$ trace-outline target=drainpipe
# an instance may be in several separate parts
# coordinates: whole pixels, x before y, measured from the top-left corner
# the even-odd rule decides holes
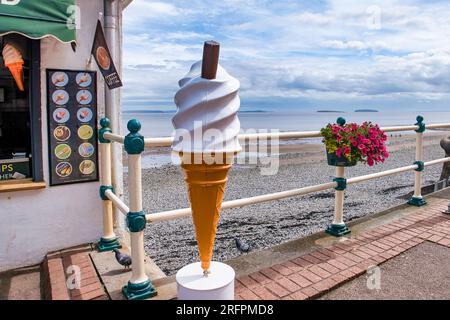
[[[104,0],[104,27],[106,40],[110,49],[113,60],[120,76],[122,73],[121,48],[121,36],[120,21],[122,8],[120,0]],[[109,90],[105,84],[105,113],[111,122],[110,126],[113,133],[122,134],[122,127],[120,92],[120,88]],[[117,143],[112,143],[112,166],[112,182],[116,195],[123,199],[123,175],[122,152],[122,145]],[[118,230],[120,236],[125,229],[125,223],[122,215],[118,209],[114,207],[114,222],[115,226]]]

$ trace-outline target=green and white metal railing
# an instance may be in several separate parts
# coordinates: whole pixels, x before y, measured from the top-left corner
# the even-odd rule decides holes
[[[134,119],[129,121],[127,126],[129,131],[129,135],[123,136],[111,132],[108,119],[104,118],[100,121],[101,128],[99,132],[101,177],[100,196],[103,201],[103,236],[100,240],[98,246],[101,251],[112,250],[121,246],[113,230],[113,205],[126,215],[127,224],[130,234],[130,242],[132,261],[132,276],[128,283],[123,289],[124,295],[129,299],[144,299],[156,295],[156,290],[145,272],[144,233],[146,223],[153,223],[186,217],[191,215],[191,208],[185,208],[149,214],[143,213],[142,202],[141,156],[144,148],[167,147],[172,145],[173,137],[151,138],[145,138],[138,133],[141,128],[140,122]],[[344,221],[344,196],[347,186],[383,177],[415,170],[414,196],[407,202],[411,205],[420,206],[427,204],[421,195],[422,181],[422,172],[426,167],[443,163],[450,162],[450,157],[423,162],[423,132],[427,129],[439,129],[450,128],[450,123],[433,124],[425,126],[422,116],[418,116],[415,125],[386,127],[381,128],[384,132],[416,131],[416,153],[415,162],[410,165],[380,172],[346,179],[344,167],[336,167],[336,175],[332,182],[285,191],[222,202],[222,209],[235,208],[328,190],[335,188],[335,211],[333,221],[326,231],[330,234],[336,236],[341,236],[350,232]],[[129,207],[114,193],[111,183],[111,142],[123,144],[128,155],[128,177]],[[269,139],[279,139],[284,140],[320,137],[320,131],[310,131],[308,132],[286,132],[246,134],[239,136],[240,141],[255,141]]]
[[[113,220],[112,203],[122,212],[126,214],[127,226],[130,233],[130,246],[132,261],[132,275],[127,285],[123,287],[122,292],[130,300],[146,299],[155,296],[157,293],[155,288],[146,274],[145,270],[144,231],[146,224],[146,220],[142,205],[141,153],[144,149],[144,137],[138,133],[142,125],[136,120],[130,120],[127,126],[129,133],[127,136],[123,137],[112,134],[109,128],[109,119],[103,118],[100,122],[101,128],[99,132],[100,152],[104,154],[101,157],[101,177],[100,196],[104,202],[103,206],[104,214],[104,235],[99,242],[99,250],[103,251],[112,250],[120,246],[113,232]],[[110,141],[118,141],[123,144],[128,155],[129,205],[128,207],[119,197],[114,194],[111,184],[111,169],[110,165],[103,162],[110,162],[111,156]],[[111,243],[113,237],[117,243],[105,247],[104,242]]]

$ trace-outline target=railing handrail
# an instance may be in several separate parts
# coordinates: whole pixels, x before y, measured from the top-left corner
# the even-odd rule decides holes
[[[221,209],[228,209],[246,206],[260,203],[288,198],[296,196],[309,194],[334,188],[338,185],[335,181],[327,183],[279,192],[251,197],[227,201],[222,203]],[[354,177],[347,179],[347,184],[354,184],[371,180],[387,176],[401,173],[418,169],[418,164],[406,166],[383,171],[376,173]],[[147,222],[151,223],[172,220],[184,217],[191,215],[192,212],[190,208],[184,208],[148,214],[146,214]],[[424,163],[425,167],[441,163],[450,162],[450,157],[434,160]]]
[[[303,195],[311,194],[316,192],[328,190],[337,187],[337,182],[328,182],[330,183],[319,184],[290,190],[244,198],[227,201],[222,203],[221,209],[228,209],[242,207],[255,204]],[[349,178],[347,180],[347,185],[355,184],[387,176],[401,173],[418,169],[418,164],[396,168],[375,173]],[[156,213],[146,214],[146,218],[147,222],[152,223],[171,220],[186,217],[192,214],[191,208],[182,208],[180,209],[170,210]],[[106,190],[105,195],[125,214],[129,213],[129,209],[125,203],[110,190]],[[424,162],[424,167],[447,162],[450,162],[450,157],[443,158]]]
[[[238,138],[241,142],[246,141],[250,141],[272,139],[286,140],[295,139],[304,139],[321,137],[320,131],[287,131],[285,132],[272,132],[260,133],[242,134],[238,135]],[[168,147],[172,145],[174,138],[170,136],[166,137],[160,137],[144,138],[145,148]],[[420,127],[417,125],[406,125],[404,126],[398,126],[380,127],[384,132],[388,132],[411,131],[416,130]],[[105,138],[115,142],[123,144],[125,137],[117,134],[106,132],[104,135]],[[434,124],[426,124],[427,129],[439,129],[450,128],[450,123],[438,123]]]
[[[114,205],[125,215],[129,213],[130,211],[129,207],[116,195],[110,190],[106,190],[105,193],[106,197],[113,202]]]
[[[335,188],[337,184],[335,181],[322,184],[316,185],[274,193],[239,199],[222,202],[221,209],[229,209],[234,208],[271,201],[303,195]],[[187,216],[191,214],[191,208],[184,208],[169,211],[150,214],[146,215],[147,222],[154,222],[171,220]]]

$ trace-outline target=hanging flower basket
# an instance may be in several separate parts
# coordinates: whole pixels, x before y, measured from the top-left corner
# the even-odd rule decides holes
[[[367,163],[370,167],[375,164],[382,163],[390,156],[386,149],[386,145],[387,137],[378,125],[373,124],[370,122],[365,122],[361,125],[354,123],[347,124],[343,118],[338,118],[336,124],[329,124],[320,131],[324,143],[326,147],[328,164],[332,166],[348,167],[356,165],[358,162]]]

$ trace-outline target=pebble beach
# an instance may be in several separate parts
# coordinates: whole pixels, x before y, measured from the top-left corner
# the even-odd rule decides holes
[[[219,261],[224,261],[241,255],[235,245],[234,238],[236,237],[251,245],[253,252],[322,231],[332,222],[334,209],[334,190],[322,192],[222,211],[218,228],[213,259]],[[274,175],[261,175],[263,165],[237,164],[231,169],[224,199],[229,200],[288,190],[328,182],[334,178],[335,167],[327,166],[324,147],[320,144],[291,144],[280,149],[278,174]],[[145,251],[167,275],[175,274],[182,266],[198,260],[196,243],[191,217],[176,220],[147,225],[145,232]],[[346,191],[344,217],[346,222],[376,213],[405,202],[405,196],[413,190],[413,171],[350,186]],[[143,169],[143,196],[144,212],[149,213],[189,207],[188,195],[181,168],[174,165],[165,165],[158,168]],[[413,164],[415,149],[415,135],[400,137],[390,137],[388,147],[391,156],[384,164],[370,167],[362,163],[346,170],[346,177],[358,176]],[[424,161],[443,157],[444,153],[438,143],[445,133],[432,132],[425,135],[424,150]],[[439,181],[442,165],[427,167],[424,173],[423,186]],[[125,176],[125,195],[127,188]]]

